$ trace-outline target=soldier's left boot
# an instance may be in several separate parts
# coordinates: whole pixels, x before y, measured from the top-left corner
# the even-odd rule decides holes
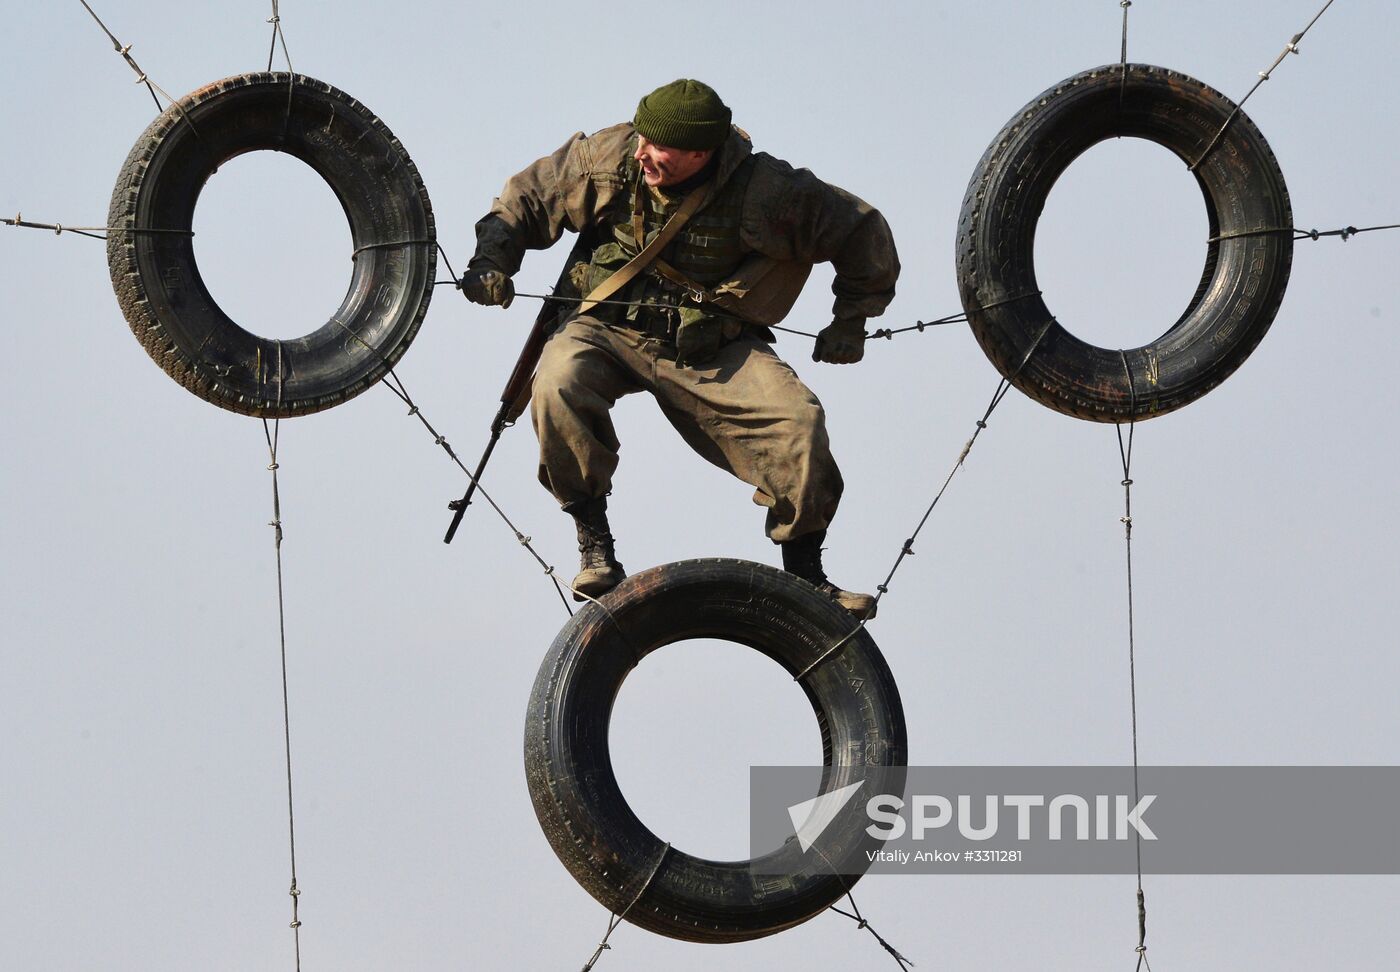
[[[876,611],[876,602],[874,597],[868,594],[853,592],[842,589],[827,577],[822,566],[822,544],[827,533],[823,530],[781,543],[784,569],[809,582],[820,591],[831,597],[858,619],[867,620],[874,618]]]

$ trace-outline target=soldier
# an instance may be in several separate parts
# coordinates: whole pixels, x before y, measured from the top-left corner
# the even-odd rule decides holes
[[[878,211],[856,197],[765,153],[753,152],[748,135],[731,124],[731,111],[708,85],[683,78],[643,97],[632,120],[587,136],[577,132],[562,148],[513,176],[476,227],[478,246],[460,285],[466,297],[480,304],[508,306],[514,295],[512,281],[526,250],[549,247],[567,230],[580,234],[555,293],[567,298],[539,362],[533,385],[532,416],[540,447],[539,480],[575,520],[582,563],[574,589],[596,597],[624,579],[605,512],[620,447],[608,412],[621,395],[647,390],[692,449],[755,488],[754,501],[767,509],[766,534],[781,547],[784,567],[831,596],[859,618],[873,616],[874,598],[838,588],[822,570],[821,546],[844,485],[831,454],[821,403],[773,349],[769,328],[786,312],[812,264],[829,260],[835,268],[833,322],[818,335],[812,360],[841,364],[862,360],[866,318],[881,314],[893,296],[899,265],[890,229]]]

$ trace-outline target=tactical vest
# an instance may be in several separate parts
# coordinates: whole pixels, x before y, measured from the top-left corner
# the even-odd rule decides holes
[[[589,313],[603,321],[652,333],[675,343],[681,359],[698,363],[714,353],[725,340],[737,336],[740,326],[731,318],[718,318],[701,310],[683,289],[649,270],[612,298],[634,306],[601,305]],[[662,253],[660,258],[685,276],[707,288],[718,284],[730,277],[749,251],[740,236],[741,209],[755,162],[752,156],[745,159],[698,213],[689,220]],[[621,195],[593,231],[599,242],[593,249],[585,272],[581,266],[573,282],[585,295],[630,261],[639,251],[632,219],[640,193],[644,227],[643,244],[653,238],[684,200],[684,196],[671,197],[643,183],[638,163],[629,159],[626,174],[633,191]]]

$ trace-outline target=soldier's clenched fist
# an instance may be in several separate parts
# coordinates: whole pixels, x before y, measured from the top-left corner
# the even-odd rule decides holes
[[[459,286],[466,297],[474,303],[491,306],[509,307],[515,295],[513,284],[509,276],[499,270],[468,270],[463,276]]]
[[[836,364],[855,363],[863,358],[865,335],[865,318],[839,318],[819,332],[812,354],[812,360]]]

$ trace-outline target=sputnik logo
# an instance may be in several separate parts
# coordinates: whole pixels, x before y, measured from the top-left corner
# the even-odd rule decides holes
[[[789,807],[788,813],[803,852],[807,852],[824,831],[866,781],[862,780],[823,794],[817,797]]]

